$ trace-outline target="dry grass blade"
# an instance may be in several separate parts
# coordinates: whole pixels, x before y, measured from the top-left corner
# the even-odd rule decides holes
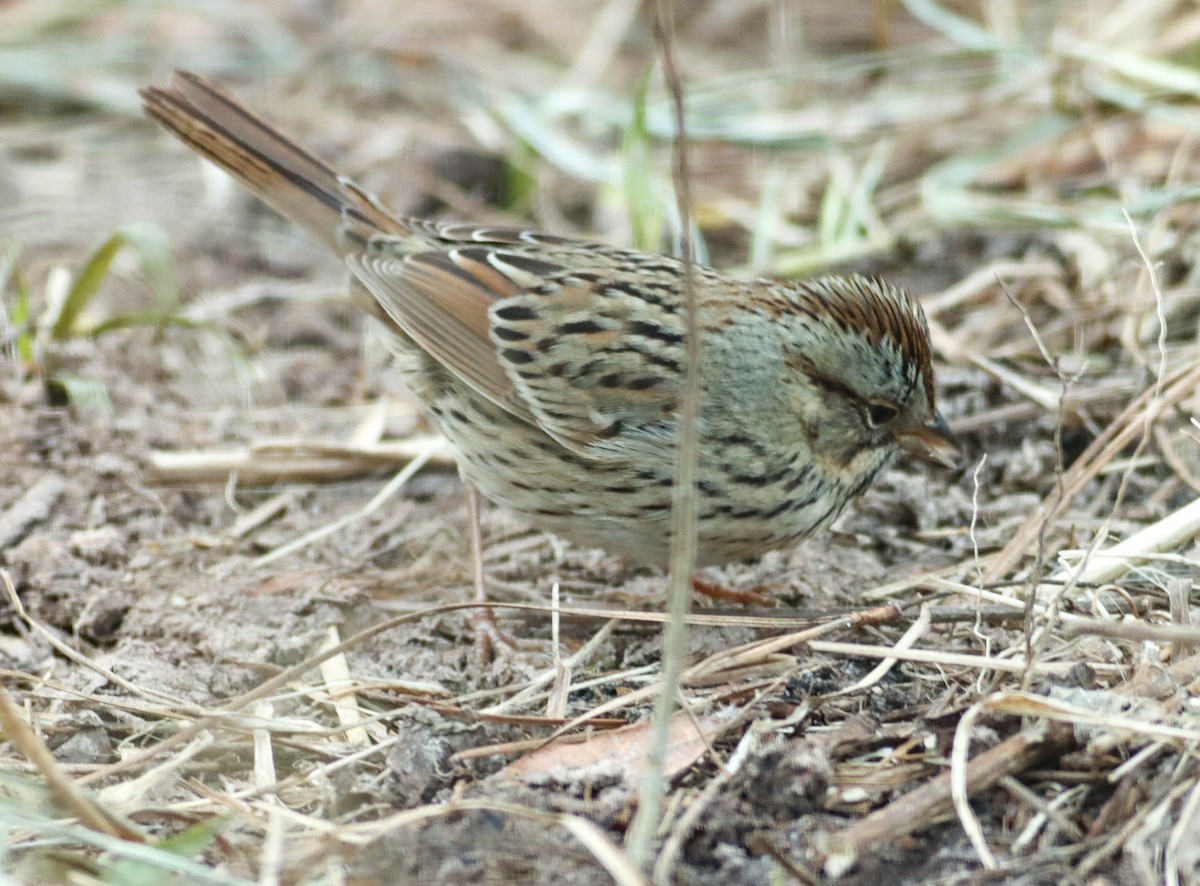
[[[178,699],[172,699],[168,693],[148,689],[122,677],[111,669],[104,666],[78,652],[37,621],[28,615],[18,595],[9,571],[0,568],[0,583],[14,611],[33,631],[42,636],[49,645],[66,658],[75,662],[86,670],[91,671],[134,695],[155,703],[164,704],[178,703]],[[180,706],[183,713],[193,713],[198,709],[186,705]]]
[[[1071,574],[1079,583],[1096,584],[1112,581],[1144,561],[1164,552],[1177,549],[1200,534],[1200,498],[1160,520],[1142,529],[1110,548],[1084,552],[1086,561],[1082,569],[1076,570],[1070,567],[1057,573],[1053,578],[1062,582]],[[1068,552],[1063,552],[1063,560]]]
[[[865,690],[878,683],[895,665],[900,660],[894,656],[883,660],[865,677],[853,684],[837,691],[833,695],[843,695],[856,693]],[[930,611],[928,605],[922,605],[919,616],[905,632],[893,647],[898,651],[906,651],[910,649],[929,627],[931,620]]]
[[[925,827],[932,821],[950,812],[953,806],[952,786],[953,774],[948,771],[827,838],[824,868],[826,874],[836,877],[847,871],[857,860],[882,842],[891,842]],[[1051,758],[1072,745],[1069,734],[1042,733],[1018,734],[972,759],[967,766],[963,779],[968,795],[984,789],[1006,776],[1022,772],[1044,759]]]
[[[285,440],[265,441],[243,449],[227,450],[150,452],[148,465],[154,482],[169,484],[225,483],[231,475],[236,476],[239,487],[306,482],[331,482],[371,474],[408,463],[424,455],[429,462],[445,466],[453,464],[453,453],[443,438],[422,438],[414,437],[397,442],[341,445],[310,440]]]
[[[146,837],[137,826],[120,818],[100,805],[63,772],[49,750],[24,721],[8,690],[0,684],[0,731],[36,768],[68,811],[86,826],[102,834],[136,842],[146,842]]]
[[[351,678],[350,669],[344,654],[340,653],[321,662],[319,666],[322,677],[325,683],[325,691],[332,700],[339,724],[346,727],[345,738],[352,745],[367,746],[370,742],[367,729],[362,725],[363,717],[356,696],[349,690],[354,684]],[[331,625],[321,648],[321,652],[339,645],[340,639],[337,628]]]
[[[664,79],[671,98],[674,142],[674,179],[679,219],[685,335],[684,376],[677,413],[678,441],[672,487],[671,532],[668,593],[669,620],[663,635],[663,691],[658,694],[654,711],[655,733],[650,744],[640,785],[638,810],[625,838],[631,860],[637,868],[646,868],[661,801],[665,793],[665,768],[672,714],[684,666],[688,613],[697,558],[697,470],[699,454],[698,432],[702,384],[703,352],[695,282],[691,187],[682,77],[676,61],[674,0],[657,0],[655,7],[655,32],[662,62]]]
[[[1158,386],[1147,389],[1116,418],[1087,448],[1075,461],[1062,478],[1062,495],[1047,499],[1011,537],[984,572],[984,581],[995,581],[1008,574],[1034,543],[1043,526],[1054,521],[1068,508],[1073,498],[1107,465],[1124,449],[1139,438],[1165,412],[1193,395],[1200,383],[1200,362],[1173,372],[1163,382],[1160,391]]]
[[[261,556],[254,561],[254,565],[260,568],[276,560],[303,549],[317,541],[330,536],[375,512],[386,503],[423,468],[437,449],[445,443],[439,438],[429,444],[386,484],[376,494],[371,500],[358,511],[347,515],[309,532],[300,537]]]

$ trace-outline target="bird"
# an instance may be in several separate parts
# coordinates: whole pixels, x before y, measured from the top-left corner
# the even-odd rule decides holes
[[[748,560],[807,538],[824,529],[903,452],[953,467],[960,447],[938,410],[927,322],[919,302],[904,289],[879,279],[847,274],[800,280],[745,279],[698,265],[690,265],[703,365],[691,368],[686,361],[685,264],[677,258],[519,228],[432,221],[398,215],[201,75],[177,70],[168,86],[140,90],[147,116],[326,246],[350,270],[352,299],[382,325],[398,372],[457,451],[461,475],[485,497],[533,525],[579,546],[602,548],[636,566],[664,566],[668,561],[680,402],[687,371],[700,371],[702,388],[697,423],[697,566]]]

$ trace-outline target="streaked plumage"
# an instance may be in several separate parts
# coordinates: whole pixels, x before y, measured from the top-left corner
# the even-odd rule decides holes
[[[639,563],[664,563],[668,550],[676,413],[684,372],[683,268],[676,259],[517,229],[442,224],[396,216],[201,77],[179,72],[170,88],[143,90],[147,114],[340,255],[354,276],[358,302],[384,324],[406,382],[426,404],[459,453],[463,474],[490,499],[575,543],[603,547]],[[699,547],[701,564],[751,557],[809,535],[831,523],[848,501],[863,491],[901,448],[945,462],[956,448],[936,410],[926,324],[918,303],[897,287],[859,277],[828,277],[800,283],[739,279],[698,267],[695,279],[705,359],[699,462]]]

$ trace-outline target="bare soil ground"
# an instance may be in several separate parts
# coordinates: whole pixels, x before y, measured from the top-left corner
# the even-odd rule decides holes
[[[561,883],[640,882],[624,853],[660,670],[665,577],[534,533],[494,507],[484,510],[487,577],[502,627],[531,647],[480,663],[467,610],[472,578],[464,496],[450,459],[346,295],[338,262],[139,118],[135,89],[183,66],[211,74],[403,213],[529,225],[626,244],[658,228],[657,248],[672,248],[665,93],[652,75],[643,127],[633,116],[639,84],[658,56],[648,12],[629,2],[263,2],[226,7],[16,2],[0,5],[0,347],[0,702],[0,876],[7,882]],[[683,691],[691,710],[675,719],[652,878],[677,883],[1200,882],[1194,606],[1200,453],[1200,354],[1195,151],[1200,12],[1169,2],[1140,18],[1125,4],[876,4],[871,16],[836,3],[678,3],[680,56],[690,92],[697,222],[710,263],[777,275],[848,269],[887,276],[921,294],[932,321],[942,407],[967,448],[959,471],[900,462],[828,533],[798,548],[703,575],[731,589],[767,588],[777,608],[695,608]],[[97,246],[137,224],[78,318],[62,318]],[[432,457],[379,508],[369,503],[417,451]]]

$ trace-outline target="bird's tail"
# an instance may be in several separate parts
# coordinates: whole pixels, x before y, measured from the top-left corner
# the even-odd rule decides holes
[[[285,136],[204,77],[177,70],[169,87],[147,87],[140,91],[146,113],[196,152],[218,165],[273,208],[302,227],[335,251],[339,251],[339,230],[344,228],[344,222],[359,223],[352,226],[405,236],[411,231],[397,218],[374,202],[373,198],[337,174],[331,167]]]

